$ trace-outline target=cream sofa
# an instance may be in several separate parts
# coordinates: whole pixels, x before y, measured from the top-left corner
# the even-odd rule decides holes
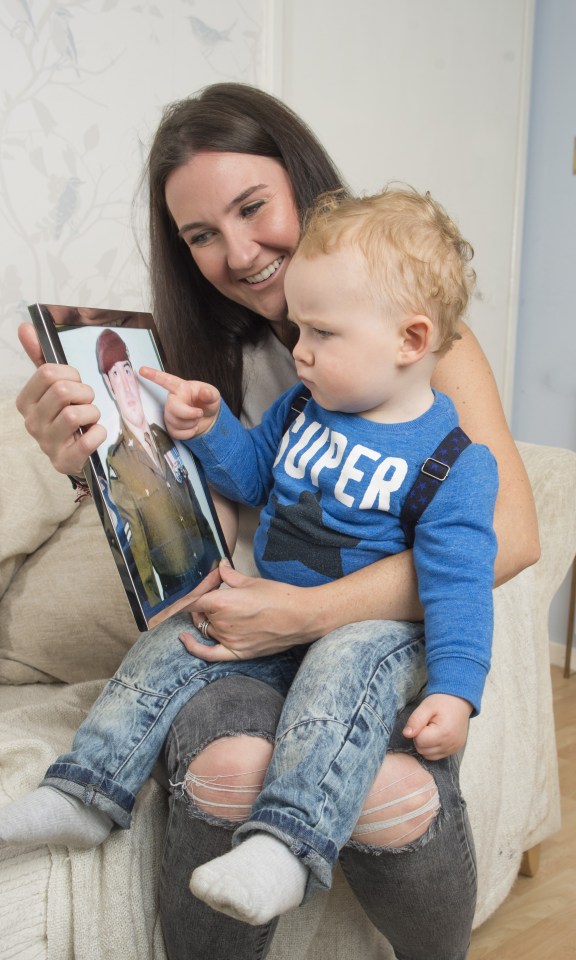
[[[35,786],[52,757],[68,747],[74,731],[137,633],[92,502],[76,505],[68,480],[56,474],[26,434],[11,397],[0,402],[1,481],[0,492],[0,806]],[[565,450],[519,444],[536,496],[541,529],[542,560],[495,593],[496,615],[493,662],[481,715],[473,721],[462,771],[462,783],[476,839],[479,865],[478,925],[505,899],[516,877],[523,852],[559,829],[559,799],[548,658],[547,608],[576,552],[576,454]],[[165,960],[157,913],[156,894],[167,799],[155,781],[149,781],[139,798],[133,830],[115,831],[101,848],[80,852],[57,846],[2,846],[0,857],[0,956],[23,960],[112,960]],[[394,956],[385,940],[370,927],[338,872],[333,890],[281,920],[270,960],[320,960],[326,958],[381,960]]]

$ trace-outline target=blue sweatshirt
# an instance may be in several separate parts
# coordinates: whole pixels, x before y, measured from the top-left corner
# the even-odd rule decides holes
[[[187,444],[203,464],[209,483],[230,499],[263,508],[254,542],[255,561],[262,577],[303,586],[323,584],[408,547],[398,516],[422,465],[459,420],[450,398],[436,391],[431,409],[415,420],[397,424],[379,424],[356,415],[324,410],[311,398],[286,433],[284,427],[292,399],[302,391],[300,383],[281,396],[264,415],[261,424],[247,431],[224,404],[211,431]],[[496,540],[492,525],[498,483],[496,462],[487,447],[472,443],[462,452],[416,526],[413,551],[421,602],[424,610],[428,680],[427,693],[453,694],[469,701],[477,714],[489,666],[493,626],[492,594]]]

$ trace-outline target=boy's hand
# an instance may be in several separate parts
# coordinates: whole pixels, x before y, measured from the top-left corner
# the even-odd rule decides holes
[[[217,388],[209,384],[198,381],[186,381],[169,373],[144,366],[139,369],[140,376],[168,390],[168,396],[165,404],[164,417],[168,431],[174,439],[185,440],[207,433],[213,425],[219,413],[221,398]]]
[[[467,700],[447,694],[433,694],[426,698],[411,714],[403,731],[404,736],[413,740],[417,750],[426,760],[438,760],[454,754],[464,746],[467,736],[469,718],[473,708]]]

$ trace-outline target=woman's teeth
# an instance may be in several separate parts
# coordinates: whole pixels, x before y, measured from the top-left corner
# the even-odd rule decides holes
[[[283,261],[284,257],[280,257],[274,261],[260,272],[258,274],[245,278],[246,282],[253,284],[259,283],[269,278],[280,266]]]

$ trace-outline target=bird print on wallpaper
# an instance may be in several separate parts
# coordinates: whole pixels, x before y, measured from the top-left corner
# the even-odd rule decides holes
[[[64,227],[71,222],[74,215],[79,205],[79,200],[78,189],[83,182],[77,176],[72,176],[67,181],[59,196],[55,205],[48,215],[48,218],[51,224],[51,231],[54,239],[60,239]]]
[[[76,45],[70,22],[72,15],[69,10],[61,6],[57,6],[52,15],[50,23],[50,31],[52,43],[58,55],[58,61],[61,66],[72,66],[79,77],[80,75],[78,68],[78,58]]]
[[[234,27],[235,23],[225,30],[221,31],[212,27],[199,18],[190,15],[187,19],[191,22],[192,31],[206,51],[211,51],[218,45],[223,42],[231,42],[230,34]]]
[[[10,36],[18,36],[22,31],[33,34],[34,39],[38,39],[36,26],[28,0],[3,0],[2,6],[4,16],[8,22],[12,23],[10,30]]]

